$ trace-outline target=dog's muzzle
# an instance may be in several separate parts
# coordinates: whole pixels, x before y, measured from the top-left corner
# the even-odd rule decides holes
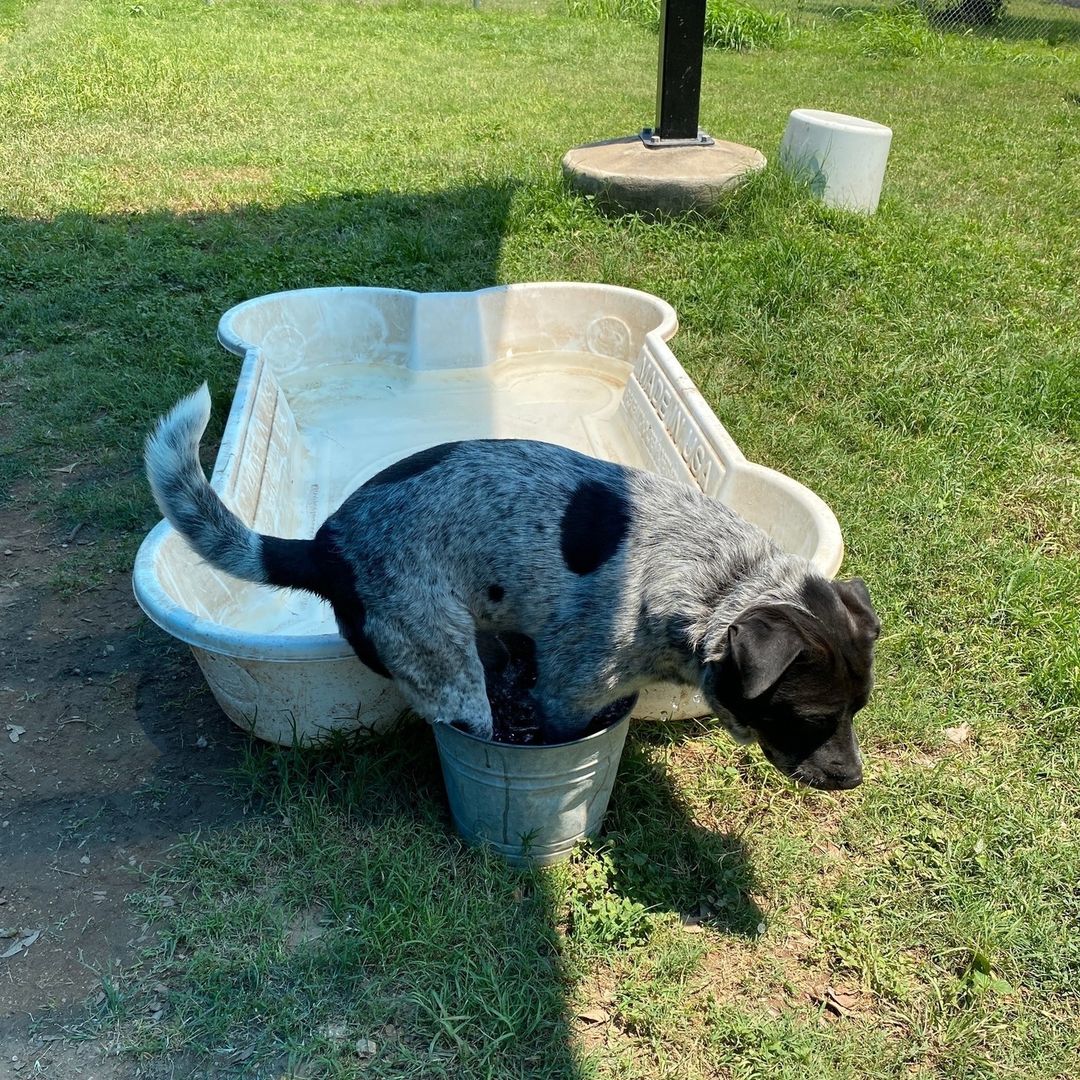
[[[785,775],[800,784],[820,790],[850,790],[860,785],[863,780],[862,754],[858,754],[858,762],[851,768],[833,770],[822,768],[809,761],[803,761],[793,765],[780,761],[777,757],[765,744],[760,744],[766,759]]]

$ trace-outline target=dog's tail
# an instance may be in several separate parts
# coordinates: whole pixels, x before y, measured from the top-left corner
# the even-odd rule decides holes
[[[158,506],[171,524],[208,563],[238,578],[257,583],[318,592],[319,571],[317,543],[309,540],[285,540],[263,535],[248,527],[226,506],[208,482],[199,463],[199,444],[210,417],[211,397],[205,382],[197,391],[179,401],[160,421],[146,443],[144,459],[149,482]]]

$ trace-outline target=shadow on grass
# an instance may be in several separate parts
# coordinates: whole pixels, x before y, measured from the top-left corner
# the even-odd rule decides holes
[[[615,889],[651,909],[699,919],[730,935],[754,936],[764,915],[750,896],[754,886],[753,870],[742,839],[733,833],[714,832],[697,824],[666,770],[650,752],[650,747],[660,747],[687,736],[690,729],[686,723],[635,724],[628,739],[605,829],[610,858],[615,868]]]
[[[44,221],[0,216],[0,364],[5,374],[4,408],[0,412],[0,434],[6,450],[0,461],[0,487],[28,484],[30,499],[58,511],[68,522],[143,530],[157,520],[139,466],[143,437],[157,414],[207,377],[217,401],[230,400],[240,361],[224,352],[214,339],[218,318],[239,301],[279,290],[338,284],[430,290],[469,290],[497,284],[502,240],[516,184],[468,185],[427,193],[355,192],[276,206],[245,205],[216,211],[147,213],[99,216],[68,212]],[[49,468],[74,464],[62,490],[42,479]],[[210,435],[220,434],[226,410],[215,410]]]
[[[370,738],[335,737],[317,748],[301,749],[253,746],[241,770],[241,784],[254,795],[264,817],[245,832],[192,846],[174,873],[193,890],[186,909],[166,914],[165,937],[194,944],[191,929],[200,935],[200,951],[183,967],[170,1024],[206,1045],[226,1041],[252,1049],[252,1059],[284,1058],[337,1076],[355,1062],[355,1052],[324,1034],[337,1028],[374,1041],[379,1053],[365,1065],[364,1076],[513,1077],[571,1080],[579,1075],[549,890],[541,874],[513,870],[485,851],[469,851],[451,832],[434,741],[426,724],[413,720],[392,734]],[[240,893],[241,905],[222,904],[216,898]]]
[[[157,923],[168,951],[188,949],[192,955],[170,975],[170,964],[155,969],[155,978],[174,988],[168,1028],[187,1041],[248,1046],[254,1060],[281,1055],[332,1071],[342,1067],[343,1052],[321,1033],[362,1018],[366,1035],[382,1046],[371,1075],[488,1076],[573,1079],[585,1074],[567,1002],[562,932],[573,936],[559,875],[510,868],[485,850],[468,850],[452,832],[433,738],[427,726],[415,720],[392,734],[364,740],[340,735],[310,750],[253,745],[241,769],[241,786],[252,794],[263,815],[245,830],[194,844],[153,890],[191,896]],[[704,916],[713,927],[740,936],[753,936],[762,915],[748,895],[753,879],[740,840],[697,827],[668,777],[650,760],[649,743],[679,737],[682,724],[669,733],[642,725],[628,743],[606,834],[598,843],[613,872],[613,892],[657,911]]]
[[[144,958],[140,972],[114,990],[104,1010],[128,1049],[152,1060],[202,1067],[213,1061],[219,1075],[261,1075],[263,1070],[299,1069],[305,1075],[351,1075],[360,1054],[366,1076],[495,1077],[572,1080],[588,1075],[567,994],[579,932],[587,954],[612,959],[638,939],[593,941],[572,923],[573,898],[597,857],[586,850],[571,866],[549,871],[514,870],[486,851],[467,849],[451,830],[433,737],[425,724],[414,720],[392,734],[367,738],[338,736],[307,750],[251,743],[236,773],[236,801],[248,796],[254,811],[245,823],[187,839],[136,900],[155,928],[158,943]],[[599,841],[614,896],[642,903],[654,911],[704,916],[713,927],[741,936],[753,934],[762,914],[748,897],[753,880],[739,839],[699,828],[649,749],[686,734],[683,726],[639,726],[629,741],[606,834]],[[166,996],[166,1016],[147,1024],[148,1003]]]

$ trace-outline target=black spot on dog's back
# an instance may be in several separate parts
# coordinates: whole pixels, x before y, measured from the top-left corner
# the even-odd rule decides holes
[[[487,590],[489,599],[493,602],[497,603],[502,601],[505,595],[505,591],[501,585],[493,584]]]
[[[630,521],[630,511],[625,498],[605,484],[591,479],[580,484],[571,497],[561,522],[561,552],[568,568],[576,574],[584,575],[595,571],[614,555],[628,532]]]
[[[384,469],[364,483],[364,487],[378,486],[396,483],[418,476],[443,462],[461,445],[457,442],[449,442],[425,449],[398,461]]]

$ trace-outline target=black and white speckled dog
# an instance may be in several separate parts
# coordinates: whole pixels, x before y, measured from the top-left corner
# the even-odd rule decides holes
[[[390,466],[353,493],[310,540],[264,537],[243,524],[213,492],[199,464],[198,447],[211,411],[206,385],[166,415],[146,445],[146,469],[160,510],[206,561],[240,579],[312,592],[331,603],[341,632],[366,666],[394,679],[411,705],[430,722],[456,723],[490,738],[492,721],[477,634],[525,634],[536,643],[536,703],[552,742],[581,734],[598,712],[658,680],[697,686],[738,742],[758,741],[767,758],[785,774],[819,788],[852,788],[862,780],[862,763],[851,721],[870,692],[873,645],[880,627],[862,581],[830,582],[714,499],[649,473],[594,459],[561,447],[535,441],[479,440],[437,445]]]

